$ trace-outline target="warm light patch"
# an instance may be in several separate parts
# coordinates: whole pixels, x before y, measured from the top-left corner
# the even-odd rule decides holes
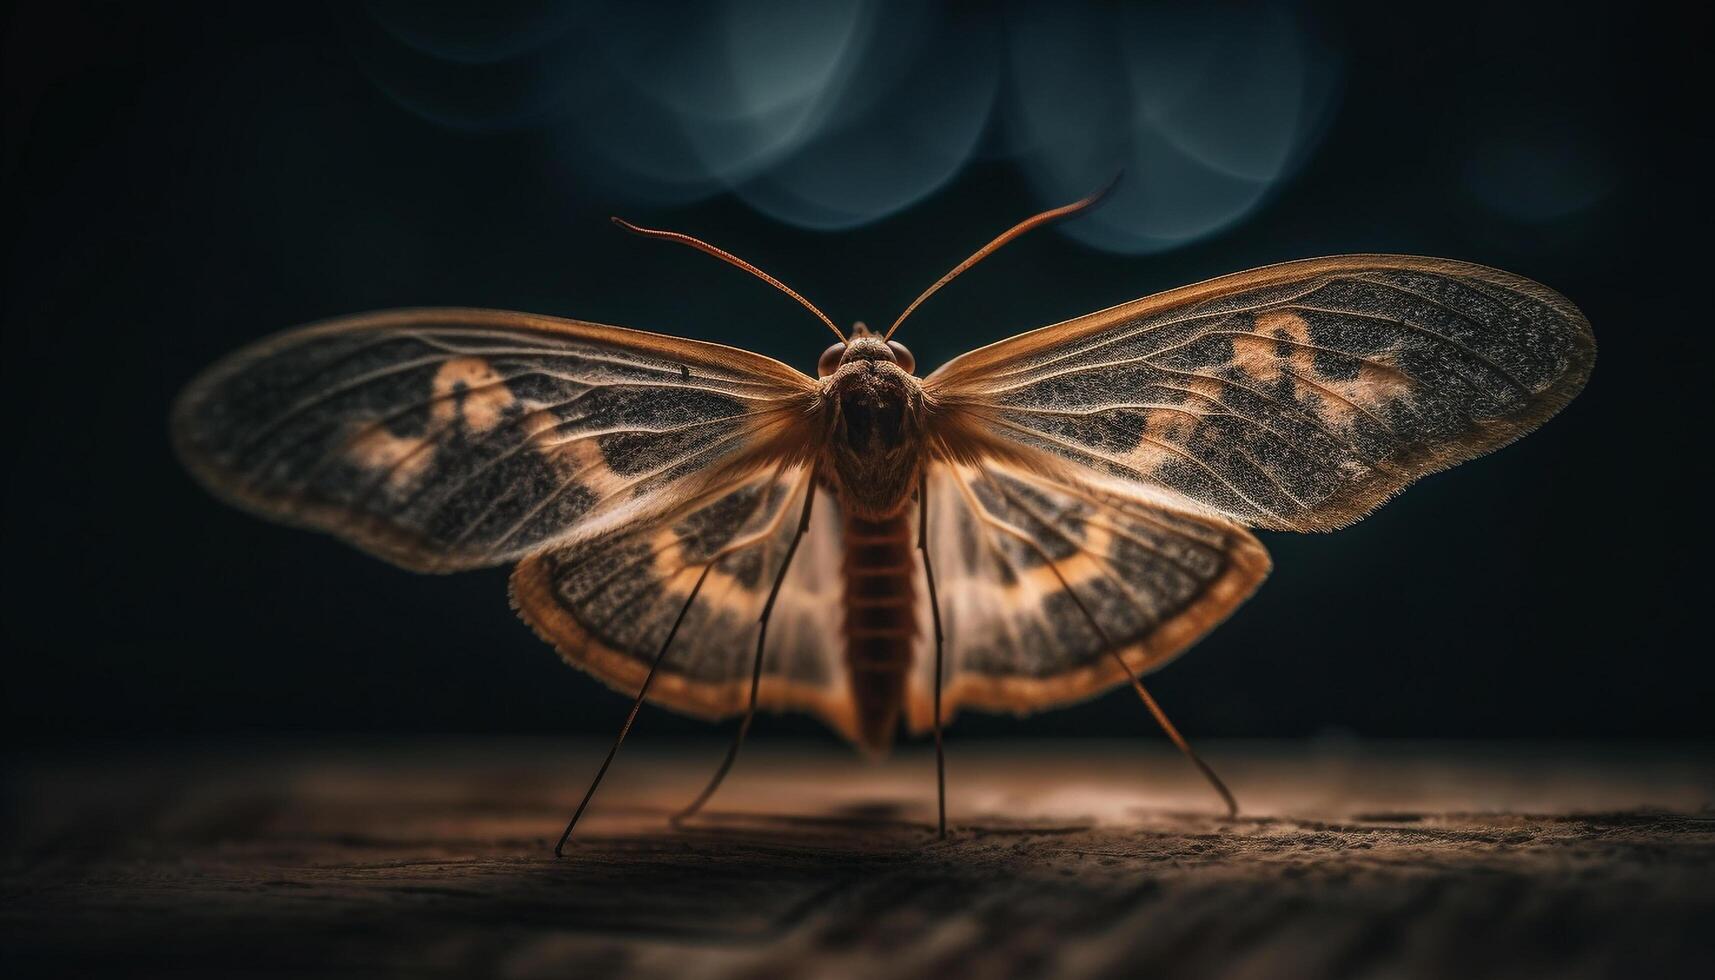
[[[433,412],[437,421],[451,421],[455,413],[461,413],[467,427],[474,432],[485,432],[500,423],[507,408],[517,400],[502,378],[485,359],[474,357],[459,357],[448,361],[437,371],[433,383],[435,400]]]
[[[430,441],[422,438],[395,435],[384,425],[376,423],[369,425],[347,445],[345,455],[354,463],[365,470],[385,472],[385,483],[390,490],[397,490],[412,485],[430,465],[434,457]]]
[[[566,476],[604,498],[632,485],[612,469],[602,451],[597,436],[588,432],[557,439],[550,437],[556,430],[549,428],[540,431],[535,444],[538,451],[547,458],[554,460]]]
[[[1410,382],[1403,372],[1373,355],[1362,357],[1354,378],[1330,378],[1317,371],[1315,360],[1317,348],[1310,339],[1309,324],[1300,314],[1275,310],[1257,315],[1254,324],[1255,335],[1234,337],[1236,366],[1261,381],[1275,381],[1284,373],[1291,377],[1296,396],[1311,401],[1319,416],[1345,430],[1361,415],[1380,422],[1375,410],[1410,396]],[[1281,342],[1290,350],[1284,358],[1278,353]]]
[[[1145,434],[1152,438],[1182,445],[1187,442],[1201,413],[1195,413],[1182,410],[1162,409],[1152,409],[1145,415]]]

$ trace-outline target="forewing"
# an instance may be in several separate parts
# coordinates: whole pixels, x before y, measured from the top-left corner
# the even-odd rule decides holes
[[[809,711],[848,737],[855,737],[855,720],[839,646],[841,540],[837,502],[824,490],[813,487],[807,468],[800,465],[756,474],[665,522],[637,526],[592,543],[552,550],[521,562],[512,576],[513,603],[523,618],[568,661],[630,696],[636,693],[704,568],[713,565],[661,664],[650,689],[649,700],[694,716],[715,719],[742,712],[747,703],[762,609],[801,519],[805,493],[816,493],[811,523],[796,553],[770,616],[759,702],[763,709]]]
[[[587,540],[629,521],[652,519],[732,480],[812,451],[804,407],[815,391],[809,378],[771,359],[726,347],[544,316],[474,309],[395,310],[337,320],[264,340],[221,361],[189,386],[174,409],[175,446],[193,474],[217,494],[272,518],[323,529],[408,568],[440,571],[502,563],[554,545]]]
[[[1258,527],[1320,531],[1355,521],[1409,481],[1499,447],[1542,423],[1582,389],[1596,354],[1588,323],[1576,307],[1546,287],[1497,270],[1447,260],[1397,256],[1348,256],[1285,263],[1172,291],[1003,341],[955,359],[924,381],[944,443],[963,453],[990,452],[1026,462],[1065,461],[1138,493],[1143,486]]]
[[[1062,463],[1060,479],[993,458],[932,464],[928,477],[928,539],[945,639],[944,717],[961,705],[989,711],[1027,712],[1082,700],[1127,680],[1108,651],[1116,649],[1133,674],[1160,667],[1224,618],[1255,590],[1270,569],[1266,552],[1250,533],[1231,522],[1111,494],[1079,481],[1074,467]],[[921,731],[932,723],[935,648],[926,639],[914,660],[909,710],[912,727]]]

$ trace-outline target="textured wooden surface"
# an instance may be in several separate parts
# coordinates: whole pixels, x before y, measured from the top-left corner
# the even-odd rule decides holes
[[[61,748],[15,754],[7,761],[3,930],[7,975],[149,975],[805,977],[1666,977],[1715,976],[1715,761],[1707,751],[1657,747],[1210,743],[1206,748],[1248,810],[1237,820],[1217,819],[1214,797],[1177,758],[1150,742],[954,743],[950,769],[951,839],[932,838],[932,757],[911,751],[877,767],[828,748],[754,744],[705,819],[672,831],[663,814],[692,795],[720,756],[720,744],[640,741],[626,751],[566,860],[554,861],[548,849],[603,747],[578,741],[428,741]]]

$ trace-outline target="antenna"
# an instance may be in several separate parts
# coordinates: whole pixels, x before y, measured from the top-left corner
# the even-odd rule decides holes
[[[1020,222],[997,237],[939,279],[912,302],[885,333],[883,339],[890,339],[902,323],[928,298],[946,284],[1009,242],[1041,225],[1075,214],[1092,206],[1106,196],[1119,181],[1120,175],[1116,174],[1108,184],[1094,193],[1076,202],[1042,212]]]
[[[713,256],[745,271],[769,284],[789,296],[810,311],[844,343],[848,340],[832,320],[800,294],[773,277],[746,261],[730,253],[688,235],[675,232],[639,227],[616,216],[609,219],[621,228],[641,236],[666,240],[686,245]]]

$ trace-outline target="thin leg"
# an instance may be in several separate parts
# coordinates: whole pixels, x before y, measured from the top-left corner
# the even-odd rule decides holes
[[[934,714],[933,718],[937,768],[938,814],[938,838],[946,839],[946,805],[945,764],[942,725],[942,694],[944,670],[943,658],[944,638],[938,607],[938,599],[927,540],[928,515],[927,492],[927,477],[925,473],[920,482],[920,495],[919,545],[924,565],[926,586],[931,607],[935,646]]]
[[[1108,651],[1132,685],[1135,691],[1163,730],[1188,760],[1192,762],[1223,799],[1227,807],[1229,819],[1237,816],[1238,806],[1235,798],[1224,783],[1211,768],[1189,745],[1139,679],[1124,662],[1117,650],[1110,646]]]
[[[671,823],[676,824],[696,814],[716,792],[734,764],[751,725],[756,711],[768,624],[778,595],[799,544],[808,529],[816,490],[814,473],[812,473],[799,525],[788,547],[780,569],[775,578],[761,614],[747,708],[727,755],[708,784],[690,804],[670,818]]]
[[[1236,816],[1238,811],[1236,800],[1224,783],[1204,761],[1194,752],[1138,678],[1125,663],[1116,645],[1061,572],[1056,561],[1033,539],[1021,536],[1021,540],[1038,553],[1059,581],[1062,587],[1090,624],[1106,651],[1110,655],[1162,729],[1186,757],[1192,762],[1221,797],[1227,808],[1229,818]],[[1003,489],[998,488],[1002,495],[1017,501]]]
[[[571,836],[576,825],[590,802],[633,724],[672,641],[694,602],[713,566],[712,562],[705,565],[691,592],[653,661],[630,710],[611,748],[555,847],[554,852],[557,858],[562,856],[564,847]]]

